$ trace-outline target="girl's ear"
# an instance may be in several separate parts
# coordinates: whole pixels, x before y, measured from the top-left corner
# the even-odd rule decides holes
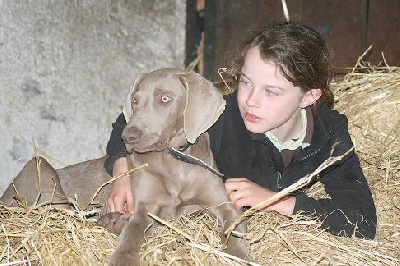
[[[300,105],[301,108],[305,108],[313,104],[320,98],[322,93],[320,89],[312,89],[308,91],[304,94],[302,101]]]

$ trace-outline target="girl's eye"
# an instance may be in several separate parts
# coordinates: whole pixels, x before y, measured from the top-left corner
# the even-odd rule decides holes
[[[164,104],[169,102],[173,99],[171,97],[166,95],[162,95],[160,99],[160,103],[164,103]]]
[[[253,86],[251,82],[247,80],[240,78],[239,81],[239,85],[245,86],[247,87],[251,87]]]
[[[275,92],[268,89],[266,91],[267,96],[271,97],[276,96],[278,96],[278,93]]]

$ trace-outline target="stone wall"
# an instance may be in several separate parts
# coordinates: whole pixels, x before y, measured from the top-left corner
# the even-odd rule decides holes
[[[137,74],[163,67],[176,67],[183,68],[185,40],[186,0],[103,0],[34,0],[0,0],[0,145],[0,194],[4,190],[15,175],[29,159],[36,154],[45,156],[56,168],[105,155],[105,148],[111,129],[111,125],[121,111],[123,102],[131,84]]]

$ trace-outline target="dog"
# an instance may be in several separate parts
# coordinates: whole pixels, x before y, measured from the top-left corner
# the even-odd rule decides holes
[[[219,229],[222,242],[227,243],[226,252],[242,258],[246,257],[247,251],[246,240],[231,235],[227,240],[224,232],[241,214],[230,202],[221,178],[207,168],[194,165],[182,160],[178,160],[167,149],[174,148],[215,169],[215,162],[211,151],[207,129],[213,125],[224,110],[225,102],[221,93],[207,80],[196,73],[172,68],[164,68],[140,75],[136,78],[126,99],[124,113],[127,123],[122,135],[130,160],[128,160],[131,168],[147,164],[147,166],[131,173],[131,182],[134,199],[135,211],[123,225],[118,245],[110,260],[109,265],[140,265],[139,251],[144,240],[146,228],[154,222],[148,213],[156,215],[163,219],[176,219],[184,209],[191,206],[211,206],[210,211],[220,221],[221,227]],[[64,197],[76,194],[79,201],[87,203],[90,199],[87,184],[93,188],[109,180],[110,176],[106,175],[103,164],[104,158],[93,160],[55,171],[42,157],[45,170],[49,172],[51,177],[40,177],[51,181],[42,191],[47,191],[53,183],[58,189],[55,197],[65,206]],[[98,224],[107,228],[112,228],[114,224],[125,220],[121,213],[108,213],[99,218]],[[37,164],[33,159],[15,180],[13,185],[20,183]],[[0,200],[5,202],[10,199],[10,190],[16,190],[10,187]],[[105,190],[98,197],[99,202],[104,202],[109,191]],[[245,234],[245,223],[240,223],[235,230]],[[44,202],[50,200],[49,195],[40,200]],[[15,189],[21,194],[24,186]],[[51,200],[55,200],[53,192]]]

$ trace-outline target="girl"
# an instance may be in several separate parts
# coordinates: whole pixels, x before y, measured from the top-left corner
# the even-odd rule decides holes
[[[288,22],[269,25],[245,42],[232,64],[230,70],[238,80],[237,91],[225,97],[227,103],[224,113],[208,132],[210,136],[211,145],[219,170],[228,177],[225,181],[225,187],[230,199],[238,209],[248,206],[255,206],[313,171],[331,156],[338,156],[344,154],[354,146],[348,132],[347,118],[333,109],[333,96],[329,86],[331,79],[331,71],[326,44],[317,32],[299,23]],[[260,211],[277,211],[288,216],[298,213],[306,214],[322,221],[322,227],[335,235],[374,238],[376,231],[376,211],[370,190],[361,168],[358,157],[353,150],[341,160],[320,173],[319,178],[330,198],[315,199],[300,191],[269,205]],[[113,130],[107,148],[108,159],[105,164],[107,171],[114,176],[128,171],[125,148],[120,139],[125,123],[122,113],[113,125]],[[115,181],[106,204],[110,211],[118,211],[128,215],[133,212],[133,200],[129,177],[124,177]]]

